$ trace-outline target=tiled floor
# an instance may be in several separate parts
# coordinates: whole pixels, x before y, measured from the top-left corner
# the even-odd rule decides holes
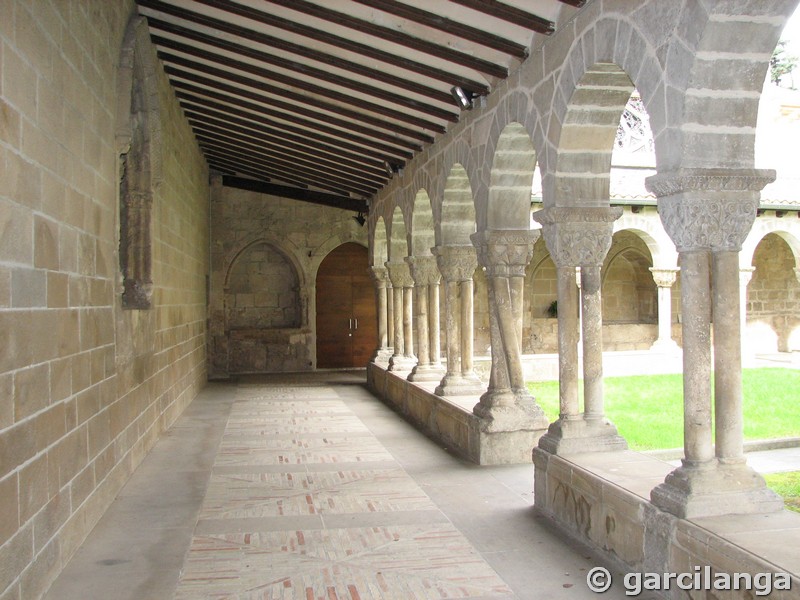
[[[310,375],[250,379],[236,385],[210,385],[153,450],[51,589],[47,600],[278,599],[494,599],[595,598],[585,585],[586,570],[601,562],[587,550],[562,539],[532,512],[532,465],[487,468],[470,465],[439,448],[375,399],[363,386],[364,373],[329,372]],[[604,598],[625,597],[611,591]]]

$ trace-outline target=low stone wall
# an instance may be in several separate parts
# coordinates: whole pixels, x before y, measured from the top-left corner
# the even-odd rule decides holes
[[[677,518],[656,508],[649,501],[650,490],[663,480],[672,467],[668,464],[632,451],[608,452],[560,457],[537,448],[533,454],[535,469],[535,505],[538,513],[549,518],[571,536],[602,551],[619,570],[630,573],[695,573],[709,567],[712,574],[749,573],[752,577],[760,573],[790,573],[791,590],[774,590],[769,598],[782,600],[797,599],[800,592],[800,554],[796,550],[800,532],[800,515],[787,511],[766,515],[739,515],[688,520]],[[683,590],[673,580],[670,590],[661,592],[665,598],[711,600],[722,597],[734,599],[752,599],[754,591]],[[623,582],[616,581],[613,587],[623,589]]]
[[[440,397],[433,393],[434,384],[413,383],[406,380],[407,373],[389,372],[382,366],[370,362],[367,368],[368,388],[387,404],[428,435],[456,453],[477,464],[483,465],[504,464],[522,464],[530,462],[530,453],[545,430],[524,430],[486,433],[483,420],[472,413],[472,406],[479,401],[477,397],[460,399]]]

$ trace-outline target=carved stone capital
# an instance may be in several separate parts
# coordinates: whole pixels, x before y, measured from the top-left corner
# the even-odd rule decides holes
[[[621,216],[623,211],[621,207],[551,207],[533,213],[532,218],[543,226],[543,235],[549,252],[557,267],[574,267],[596,265],[602,265],[611,245],[613,230],[613,222]]]
[[[378,289],[386,288],[389,281],[388,271],[386,267],[378,266],[372,266],[369,268],[369,272]]]
[[[524,277],[526,268],[532,257],[534,244],[540,234],[535,230],[485,230],[471,235],[471,239],[477,251],[478,263],[485,268],[488,276],[511,277]]]
[[[409,288],[414,286],[414,282],[408,264],[404,262],[386,262],[385,265],[388,271],[389,278],[394,288]]]
[[[671,288],[676,281],[677,277],[678,269],[669,269],[649,268],[650,271],[658,288]]]
[[[705,250],[720,251],[739,251],[755,219],[762,187],[775,180],[775,171],[759,169],[680,169],[673,172],[661,173],[646,179],[646,188],[658,197],[658,210],[665,229],[679,251]]]
[[[435,256],[425,256],[423,257],[407,257],[404,259],[410,268],[411,275],[416,286],[437,285],[441,277],[436,260]]]
[[[445,281],[450,282],[458,282],[471,280],[477,267],[476,249],[472,246],[462,245],[447,245],[445,246],[437,246],[431,249],[434,255],[440,272]]]

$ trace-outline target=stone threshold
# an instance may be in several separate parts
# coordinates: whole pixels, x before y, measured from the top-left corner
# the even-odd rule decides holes
[[[538,449],[534,452],[535,473],[535,505],[538,513],[552,520],[565,533],[600,550],[623,571],[644,573],[693,572],[694,566],[710,566],[714,573],[791,573],[791,591],[773,591],[769,598],[783,599],[796,598],[800,585],[800,514],[785,510],[776,513],[682,519],[657,509],[650,501],[650,492],[674,467],[650,456],[627,450],[623,451],[557,456]],[[725,598],[751,598],[752,591],[725,592]],[[697,598],[717,598],[711,591],[698,593]]]
[[[532,450],[546,429],[487,432],[484,420],[472,413],[472,409],[479,400],[479,396],[458,396],[442,397],[435,394],[436,382],[409,382],[406,378],[409,373],[401,371],[389,371],[382,365],[371,363],[367,366],[367,382],[369,389],[385,403],[426,434],[449,450],[476,464],[483,465],[518,464],[529,464]]]

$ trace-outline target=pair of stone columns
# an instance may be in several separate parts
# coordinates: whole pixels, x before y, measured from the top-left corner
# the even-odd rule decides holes
[[[622,208],[598,207],[552,207],[535,212],[532,217],[543,226],[543,233],[548,250],[556,266],[557,275],[559,373],[559,417],[540,440],[540,447],[552,453],[560,454],[604,450],[625,449],[627,444],[604,414],[603,382],[601,268],[611,244],[614,221],[622,215]],[[584,410],[580,412],[578,382],[578,343],[582,343],[583,363]],[[575,272],[580,267],[580,291],[576,285]]]
[[[414,283],[409,265],[405,262],[387,262],[385,264],[392,291],[392,315],[393,351],[388,363],[388,371],[409,371],[416,365],[417,360],[413,352],[413,297]],[[387,324],[387,336],[389,328]]]
[[[684,409],[684,458],[680,467],[668,475],[665,481],[651,492],[653,504],[677,516],[686,517],[781,510],[781,499],[766,488],[763,478],[747,466],[744,458],[741,369],[742,357],[741,335],[742,323],[739,251],[754,222],[761,189],[774,178],[774,171],[683,169],[647,178],[647,188],[658,197],[659,213],[665,228],[679,251],[681,274]],[[712,396],[711,319],[713,313],[713,344],[714,418],[715,432],[712,440]]]

